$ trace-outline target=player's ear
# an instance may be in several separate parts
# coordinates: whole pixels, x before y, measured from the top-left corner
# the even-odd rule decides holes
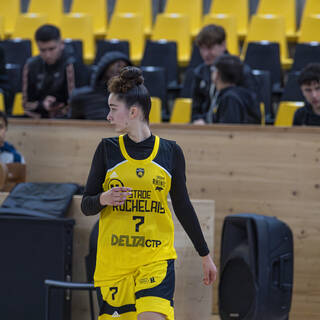
[[[133,119],[137,118],[139,114],[139,108],[135,105],[134,105],[130,107],[129,114],[130,118]]]

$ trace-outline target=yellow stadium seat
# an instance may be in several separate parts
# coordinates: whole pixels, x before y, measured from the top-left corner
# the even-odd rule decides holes
[[[0,111],[5,112],[5,100],[4,95],[1,91],[0,93]]]
[[[282,16],[285,18],[286,31],[286,35],[288,40],[296,40],[296,0],[260,0],[257,12],[258,15],[270,14]]]
[[[152,0],[117,0],[115,6],[114,13],[117,14],[132,13],[136,14],[140,14],[143,18],[143,20],[144,32],[146,36],[150,36],[152,28]]]
[[[103,0],[92,0],[88,1],[82,0],[73,0],[70,10],[73,13],[82,13],[87,14],[92,16],[94,35],[97,37],[105,37],[107,30],[107,1]]]
[[[237,32],[237,25],[236,18],[234,15],[220,14],[209,14],[204,17],[203,24],[203,26],[211,24],[219,25],[223,27],[225,29],[227,37],[226,40],[226,45],[229,53],[236,55],[239,55],[239,42]]]
[[[270,15],[253,15],[251,21],[246,39],[244,44],[242,53],[242,57],[245,57],[246,50],[249,42],[263,41],[267,41],[279,43],[280,48],[280,52],[281,62],[283,68],[287,69],[291,67],[293,61],[289,58],[288,49],[285,33],[285,23],[284,18],[280,16]]]
[[[302,16],[301,23],[302,24],[305,18],[309,16],[310,15],[316,14],[320,14],[320,1],[318,0],[305,0],[305,3]]]
[[[93,31],[92,17],[86,14],[76,13],[71,13],[62,17],[60,24],[61,33],[63,38],[66,39],[81,40],[83,44],[83,55],[85,63],[92,63],[95,53],[95,45]]]
[[[47,23],[47,17],[45,14],[35,13],[31,13],[27,14],[22,14],[17,17],[16,23],[12,36],[14,38],[18,38],[27,39],[31,40],[32,46],[32,55],[38,55],[39,51],[34,37],[37,29],[44,24]]]
[[[306,16],[304,20],[302,21],[298,40],[299,43],[314,42],[320,42],[320,14],[316,15],[314,15]]]
[[[203,7],[202,1],[196,0],[167,0],[165,9],[165,13],[173,13],[184,14],[188,16],[189,16],[190,24],[190,32],[193,37],[194,37],[198,34],[201,27],[201,26]]]
[[[129,42],[130,48],[130,56],[131,60],[135,63],[139,63],[141,61],[144,50],[145,42],[145,38],[143,30],[143,17],[139,14],[127,13],[125,14],[113,14],[109,27],[108,33],[106,39],[110,40],[112,39],[125,40]]]
[[[294,102],[282,101],[284,102],[280,102],[277,112],[275,120],[274,126],[279,127],[289,127],[293,125],[294,114],[297,109],[304,106],[304,102]]]
[[[158,14],[153,31],[152,36],[152,40],[161,40],[174,41],[177,43],[178,61],[180,66],[186,66],[189,62],[191,51],[191,37],[189,23],[189,17],[185,15],[179,14],[165,14]]]
[[[11,36],[14,30],[16,24],[16,20],[19,15],[21,10],[20,5],[20,0],[1,0],[0,3],[0,10],[1,14],[4,18],[4,29],[6,38],[11,37]]]
[[[211,14],[232,14],[236,16],[237,20],[237,29],[238,35],[242,40],[247,34],[248,29],[248,25],[249,7],[248,0],[213,0],[210,11]]]
[[[24,111],[22,99],[22,94],[23,93],[19,92],[15,94],[13,106],[12,113],[12,115],[17,116],[19,116],[24,115]]]
[[[58,25],[64,11],[63,4],[63,0],[51,0],[47,1],[39,0],[30,0],[28,9],[28,13],[36,13],[45,14],[47,17],[47,22],[56,25]]]
[[[151,97],[151,108],[149,116],[149,122],[152,123],[161,123],[162,104],[160,98],[156,97]]]
[[[0,16],[0,39],[2,39],[2,41],[5,37],[4,21],[4,17],[2,16]]]
[[[174,124],[181,123],[190,123],[191,121],[192,103],[192,99],[190,98],[177,98],[174,103],[170,119],[170,123]]]
[[[260,102],[260,103],[259,107],[260,105],[261,120],[261,125],[265,125],[265,104],[262,102]]]

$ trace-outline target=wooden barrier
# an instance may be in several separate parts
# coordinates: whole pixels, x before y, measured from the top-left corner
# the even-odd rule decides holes
[[[278,217],[289,225],[293,231],[295,244],[294,291],[292,309],[290,319],[297,320],[315,319],[320,317],[320,279],[318,275],[320,262],[320,230],[319,226],[320,192],[320,148],[319,144],[320,128],[284,128],[245,126],[210,126],[172,125],[161,124],[151,126],[153,133],[178,142],[184,150],[186,160],[187,180],[190,195],[194,199],[214,199],[216,204],[215,217],[215,261],[219,262],[220,243],[222,222],[225,216],[233,213],[250,212]],[[25,156],[27,163],[27,181],[73,182],[85,183],[94,151],[101,138],[115,135],[113,129],[104,122],[76,121],[43,121],[12,120],[8,132],[8,140],[15,145]]]

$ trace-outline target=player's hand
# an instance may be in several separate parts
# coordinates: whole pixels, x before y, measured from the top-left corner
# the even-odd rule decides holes
[[[131,193],[132,189],[127,187],[115,187],[105,192],[101,193],[100,198],[100,204],[103,205],[111,205],[116,206],[124,204],[124,203],[128,196],[129,196],[133,193]]]
[[[210,285],[216,280],[217,276],[217,269],[210,255],[209,255],[202,257],[203,276],[204,275],[203,281],[205,285]]]

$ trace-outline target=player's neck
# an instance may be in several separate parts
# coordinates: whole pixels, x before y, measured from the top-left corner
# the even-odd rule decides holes
[[[131,130],[128,133],[129,138],[133,141],[137,143],[141,142],[145,140],[151,136],[151,132],[149,127],[147,123],[143,123],[143,124]]]

